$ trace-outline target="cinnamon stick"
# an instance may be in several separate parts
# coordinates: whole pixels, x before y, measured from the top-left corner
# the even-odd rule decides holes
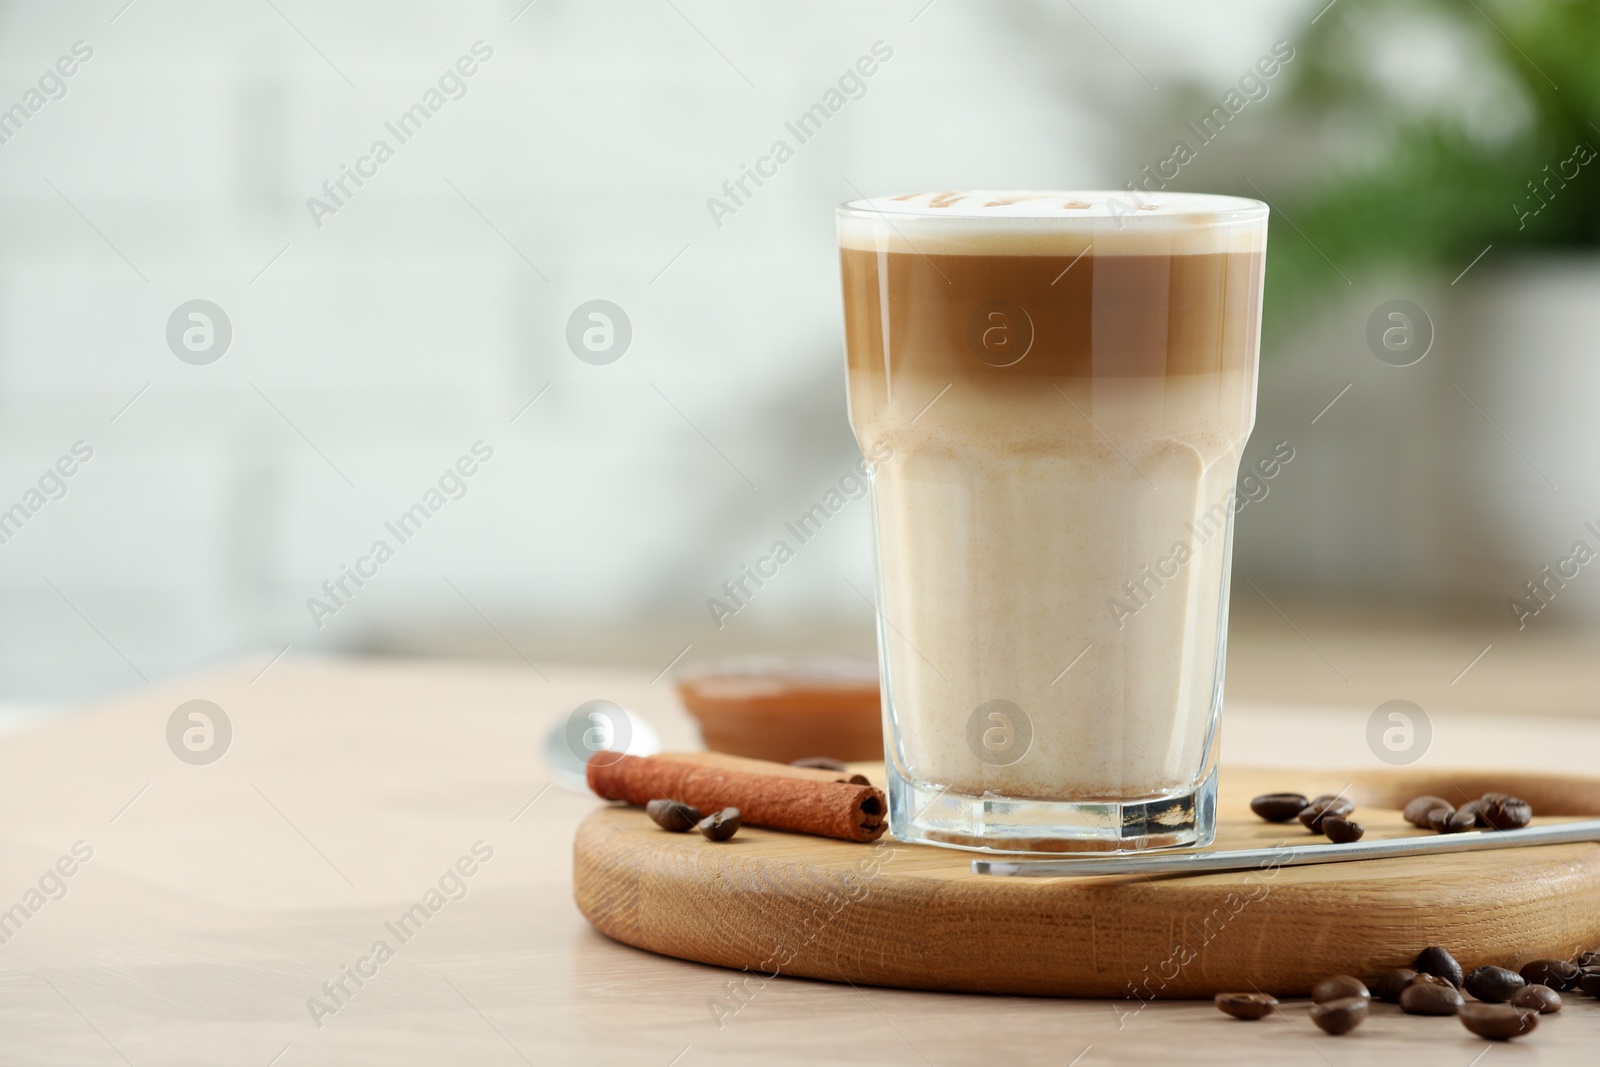
[[[657,798],[674,799],[708,811],[729,807],[739,807],[744,824],[858,842],[875,841],[887,829],[885,794],[871,786],[839,781],[825,781],[792,773],[801,769],[764,761],[720,756],[710,762],[668,755],[645,757],[598,753],[588,763],[587,776],[590,789],[604,799],[622,800],[639,807]]]

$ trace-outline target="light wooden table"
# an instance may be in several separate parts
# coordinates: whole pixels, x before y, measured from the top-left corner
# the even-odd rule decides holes
[[[570,900],[572,830],[597,802],[553,786],[541,754],[546,730],[583,700],[605,696],[643,713],[673,747],[694,742],[667,684],[619,673],[567,672],[428,661],[283,661],[252,684],[259,662],[140,693],[0,741],[0,909],[38,902],[26,919],[0,928],[0,1064],[80,1064],[562,1064],[693,1067],[708,1063],[1058,1064],[1167,1063],[1443,1064],[1592,1062],[1600,1043],[1600,1002],[1577,999],[1518,1046],[1487,1048],[1452,1020],[1376,1017],[1350,1038],[1327,1038],[1311,1027],[1300,1004],[1259,1025],[1233,1022],[1203,1003],[1138,1004],[929,994],[781,979],[765,983],[719,1028],[710,1005],[730,997],[732,973],[627,949],[591,931]],[[1503,722],[1439,712],[1429,761],[1599,770],[1600,722],[1573,718]],[[1367,714],[1251,706],[1228,710],[1226,757],[1241,761],[1370,766],[1363,737]],[[234,731],[227,755],[209,766],[188,765],[168,750],[166,724],[178,704],[205,698],[224,708]],[[403,941],[390,927],[458,864],[471,871]],[[322,987],[360,965],[369,975],[336,1005]],[[59,882],[46,874],[79,843],[93,854]],[[394,953],[379,963],[369,953],[381,939]],[[56,898],[26,896],[42,880]],[[311,997],[331,1009],[313,1019]]]

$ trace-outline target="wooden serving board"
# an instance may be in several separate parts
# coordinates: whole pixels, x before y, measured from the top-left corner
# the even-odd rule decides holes
[[[662,954],[752,972],[750,981],[775,974],[894,987],[972,992],[1105,997],[1196,997],[1255,987],[1282,995],[1304,995],[1319,977],[1340,972],[1366,977],[1406,964],[1427,944],[1445,945],[1467,969],[1600,949],[1600,844],[1576,844],[1191,876],[1022,879],[973,875],[968,866],[977,853],[883,841],[865,845],[748,828],[723,844],[660,830],[638,808],[608,807],[589,816],[575,836],[574,893],[582,913],[603,933],[617,941]],[[1556,817],[1600,816],[1600,779],[1479,771],[1315,772],[1225,768],[1221,779],[1218,848],[1264,847],[1312,837],[1299,823],[1267,824],[1249,812],[1248,800],[1265,792],[1337,793],[1353,799],[1369,839],[1423,834],[1402,821],[1398,807],[1424,792],[1461,802],[1491,790],[1513,792],[1533,804],[1536,825]],[[853,766],[881,785],[882,764]]]

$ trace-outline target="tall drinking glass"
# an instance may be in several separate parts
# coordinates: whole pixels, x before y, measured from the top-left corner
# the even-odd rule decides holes
[[[969,192],[852,201],[838,208],[851,423],[863,453],[879,458],[873,476],[879,642],[891,826],[898,839],[995,851],[1124,850],[1209,843],[1214,834],[1219,715],[1222,699],[1235,479],[1254,419],[1267,206],[1252,200],[1192,194]]]

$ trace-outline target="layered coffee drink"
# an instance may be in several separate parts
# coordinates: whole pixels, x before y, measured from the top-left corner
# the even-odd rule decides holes
[[[1000,850],[1124,849],[1204,842],[1212,832],[1235,478],[1253,419],[1267,208],[1255,201],[1189,194],[971,192],[916,195],[847,203],[839,216],[851,422],[863,451],[893,455],[874,472],[882,685],[893,832],[900,838]]]

